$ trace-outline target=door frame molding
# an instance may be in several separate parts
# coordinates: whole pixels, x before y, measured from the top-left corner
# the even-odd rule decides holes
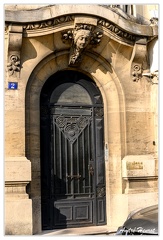
[[[105,191],[106,187],[105,182],[105,171],[104,148],[103,143],[104,139],[103,108],[103,101],[101,93],[90,77],[75,70],[67,70],[58,72],[50,77],[46,82],[41,91],[40,99],[41,109],[48,109],[47,114],[41,112],[41,125],[40,129],[42,150],[41,157],[41,164],[42,168],[41,173],[41,183],[44,184],[44,178],[51,185],[47,188],[46,182],[43,191],[41,198],[42,208],[42,223],[45,229],[52,229],[58,227],[67,227],[97,225],[104,225],[106,220],[106,196]],[[61,132],[63,125],[54,124],[54,116],[60,116],[62,111],[62,117],[70,118],[71,120],[75,112],[75,118],[84,116],[92,119],[90,127],[87,128],[91,133],[90,137],[91,141],[88,146],[88,157],[84,157],[83,154],[79,156],[78,160],[80,159],[82,164],[84,158],[86,162],[81,166],[85,166],[84,171],[86,170],[89,182],[87,185],[91,185],[91,180],[93,189],[88,192],[78,192],[81,198],[67,198],[63,195],[57,200],[55,200],[55,190],[53,193],[53,183],[51,184],[55,172],[55,167],[53,168],[54,172],[51,177],[51,171],[48,166],[55,162],[62,162],[61,167],[64,160],[60,155],[59,159],[53,158],[52,154],[55,147],[60,148],[61,144],[54,145],[52,136],[51,147],[50,146],[50,141],[54,127],[56,132],[59,127]],[[53,93],[59,86],[63,86],[67,87],[67,83],[80,85],[84,89],[85,89],[91,100],[91,102],[76,103],[72,102],[71,104],[66,101],[61,103],[56,100],[58,102],[49,102]],[[63,214],[61,221],[59,215],[64,213],[67,210],[71,217],[67,223],[65,216],[63,220]],[[88,167],[91,162],[94,166],[94,173],[92,177],[87,171]],[[59,138],[55,138],[55,142],[63,137],[62,141],[67,143],[70,139],[66,138],[65,134],[61,134]],[[86,211],[85,220],[84,220],[84,214],[80,220],[79,207]],[[63,178],[56,173],[56,179],[60,178],[58,184],[60,184]],[[47,220],[54,210],[55,213],[51,219],[52,220]],[[50,202],[51,210],[46,209]],[[72,142],[72,148],[76,149],[74,142]],[[58,206],[59,210],[55,208],[54,205]],[[69,182],[65,179],[65,185]],[[82,184],[86,181],[82,179]],[[82,196],[85,193],[85,197],[83,199]],[[75,221],[76,217],[78,217],[78,221]],[[79,98],[80,94],[75,97]],[[65,147],[61,147],[61,149],[65,149]],[[73,180],[75,179],[71,179],[71,185]],[[59,167],[59,172],[62,172]],[[83,200],[86,203],[83,205]],[[78,137],[81,139],[80,134]],[[98,207],[95,207],[97,203]],[[45,143],[49,142],[49,144]]]
[[[121,168],[121,160],[126,152],[126,136],[125,103],[124,93],[119,80],[116,74],[107,61],[101,57],[99,58],[92,53],[87,52],[84,57],[89,62],[91,67],[89,69],[83,62],[78,70],[89,76],[94,80],[100,91],[103,99],[104,111],[104,137],[109,153],[105,155],[106,187],[106,203],[107,225],[111,225],[112,213],[112,203],[116,207],[109,195],[117,193],[121,193],[122,189]],[[25,125],[26,133],[26,157],[31,160],[31,169],[33,177],[30,186],[30,195],[34,206],[33,211],[33,228],[37,228],[36,232],[41,231],[41,198],[40,175],[40,110],[39,108],[40,100],[39,96],[42,88],[47,79],[56,72],[61,70],[72,69],[67,66],[67,61],[69,54],[68,49],[55,54],[53,53],[45,57],[35,68],[29,78],[26,89],[26,121]],[[116,178],[115,184],[111,184],[112,179]],[[98,65],[98,71],[96,70]]]

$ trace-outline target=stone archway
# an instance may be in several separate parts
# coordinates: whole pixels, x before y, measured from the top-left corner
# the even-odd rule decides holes
[[[106,210],[105,177],[104,140],[104,126],[103,101],[99,90],[92,79],[80,72],[75,70],[67,70],[59,71],[50,77],[43,86],[40,97],[40,123],[41,179],[42,230],[61,228],[83,227],[90,226],[106,225]]]
[[[122,183],[121,174],[121,163],[122,155],[125,151],[125,137],[122,133],[122,128],[124,134],[125,124],[125,113],[123,92],[121,88],[120,82],[108,63],[101,58],[96,59],[96,57],[89,53],[84,55],[84,59],[79,70],[94,79],[95,82],[101,92],[104,102],[104,109],[105,155],[106,177],[106,181],[107,221],[107,225],[111,225],[110,220],[110,216],[112,219],[112,210],[111,212],[112,203],[111,194],[121,193],[121,187]],[[68,51],[64,51],[56,54],[55,56],[51,54],[43,60],[37,66],[32,73],[29,79],[26,90],[26,156],[31,160],[32,170],[32,179],[30,187],[30,194],[33,204],[33,225],[34,233],[41,232],[41,207],[40,168],[40,109],[39,110],[40,102],[40,93],[44,84],[49,77],[56,72],[62,69],[69,69],[67,65],[68,55]],[[116,182],[112,180],[116,178]]]

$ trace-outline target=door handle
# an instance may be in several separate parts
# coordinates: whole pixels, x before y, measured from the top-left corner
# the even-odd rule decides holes
[[[93,177],[94,173],[94,169],[92,164],[90,164],[89,166],[88,164],[88,168],[90,175],[92,175]]]

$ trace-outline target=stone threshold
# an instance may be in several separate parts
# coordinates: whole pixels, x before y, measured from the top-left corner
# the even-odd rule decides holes
[[[39,235],[49,236],[58,235],[114,235],[116,230],[114,229],[109,229],[107,225],[102,225],[104,226],[93,226],[77,228],[59,229],[51,230],[47,230],[43,231],[39,234],[36,235]]]

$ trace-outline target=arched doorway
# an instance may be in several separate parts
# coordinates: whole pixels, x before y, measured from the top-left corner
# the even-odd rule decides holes
[[[40,135],[41,169],[41,195],[42,217],[42,229],[48,229],[97,225],[102,225],[106,223],[105,175],[104,148],[103,103],[101,95],[99,90],[93,81],[87,76],[80,72],[69,70],[57,72],[47,80],[42,89],[40,99]]]

